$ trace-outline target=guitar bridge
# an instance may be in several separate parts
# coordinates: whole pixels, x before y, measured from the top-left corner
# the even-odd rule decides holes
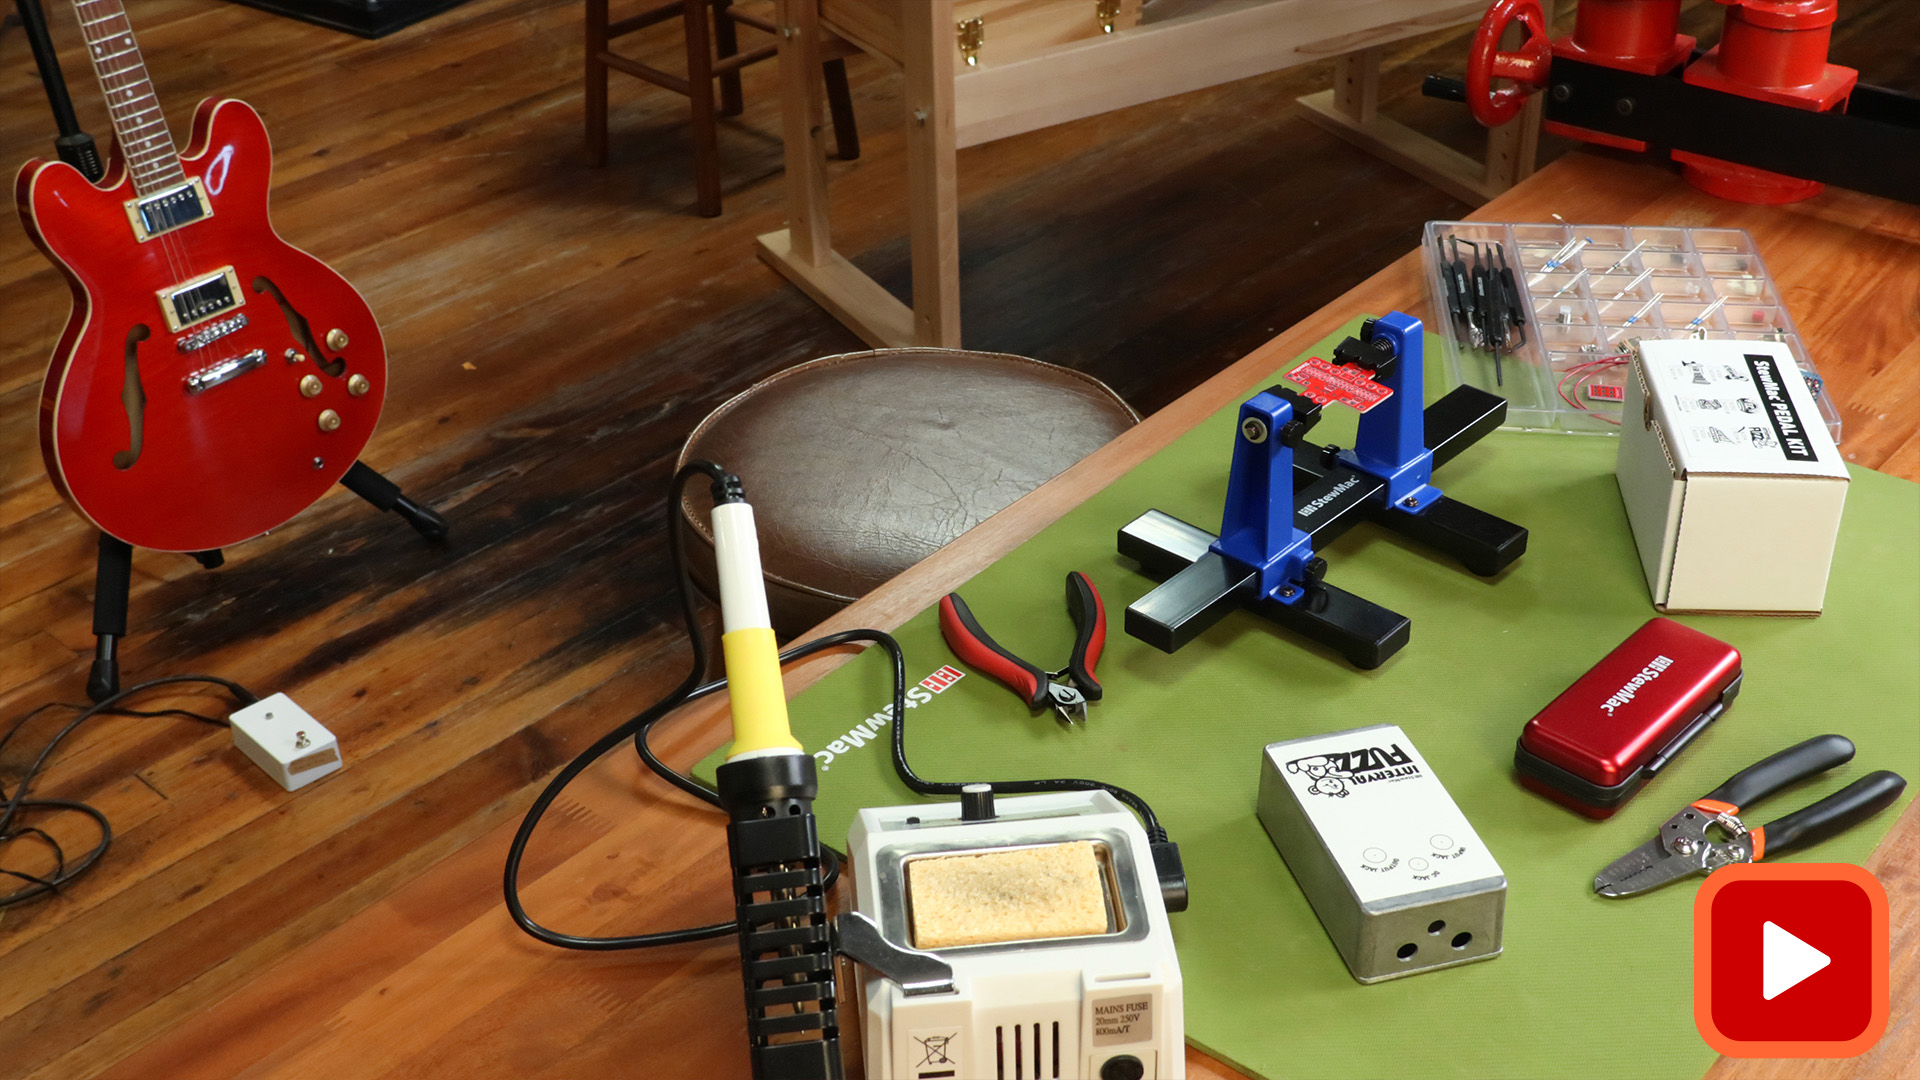
[[[156,294],[170,330],[176,332],[241,305],[245,299],[233,267],[227,266],[218,271],[160,291]]]
[[[265,363],[266,354],[264,349],[254,349],[246,353],[222,361],[189,374],[184,381],[186,391],[190,394],[198,394],[212,387],[228,381]]]
[[[185,183],[150,195],[127,200],[124,205],[137,240],[142,242],[212,215],[213,211],[200,178],[194,176]]]

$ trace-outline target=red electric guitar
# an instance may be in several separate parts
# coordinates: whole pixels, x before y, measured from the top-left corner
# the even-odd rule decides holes
[[[287,244],[272,230],[267,209],[272,150],[261,117],[242,101],[209,99],[198,106],[186,154],[177,154],[120,0],[74,0],[89,56],[107,100],[115,138],[105,177],[97,186],[65,162],[30,161],[17,176],[16,201],[28,234],[65,275],[73,291],[73,312],[50,361],[41,399],[41,446],[51,480],[79,513],[104,532],[139,548],[190,552],[218,549],[276,528],[318,499],[354,464],[373,432],[386,392],[385,352],[379,328],[366,302],[348,282],[316,258]]]

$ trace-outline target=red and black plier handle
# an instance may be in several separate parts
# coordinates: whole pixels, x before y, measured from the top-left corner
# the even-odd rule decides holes
[[[960,659],[1013,689],[1036,711],[1052,704],[1066,716],[1077,698],[1080,718],[1084,718],[1084,703],[1101,699],[1103,691],[1095,671],[1106,640],[1106,620],[1102,598],[1084,574],[1075,570],[1066,575],[1066,600],[1078,634],[1066,667],[1049,673],[999,645],[981,626],[959,593],[950,593],[940,601],[940,622],[943,636]]]

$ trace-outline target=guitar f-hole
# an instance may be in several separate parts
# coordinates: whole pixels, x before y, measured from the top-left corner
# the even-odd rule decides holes
[[[279,307],[301,351],[312,358],[321,372],[329,376],[337,377],[345,373],[346,367],[344,359],[336,356],[329,359],[320,347],[320,343],[313,335],[307,320],[285,297],[278,287],[268,278],[262,276],[254,278],[252,285],[255,292],[270,294]]]
[[[151,330],[144,324],[135,324],[127,333],[124,346],[124,373],[121,399],[127,415],[129,430],[128,449],[113,454],[112,461],[115,468],[123,471],[131,468],[139,459],[143,444],[144,410],[146,399],[139,377],[137,352],[139,343],[149,338]]]

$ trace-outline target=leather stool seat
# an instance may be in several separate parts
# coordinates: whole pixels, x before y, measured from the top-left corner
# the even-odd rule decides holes
[[[793,638],[940,548],[1137,423],[1139,416],[1101,381],[1071,370],[1014,355],[909,347],[832,356],[801,364],[754,385],[711,413],[690,436],[678,460],[711,459],[740,476],[755,512],[774,628],[782,642]],[[706,484],[690,484],[678,517],[695,580],[710,596],[716,589]]]

